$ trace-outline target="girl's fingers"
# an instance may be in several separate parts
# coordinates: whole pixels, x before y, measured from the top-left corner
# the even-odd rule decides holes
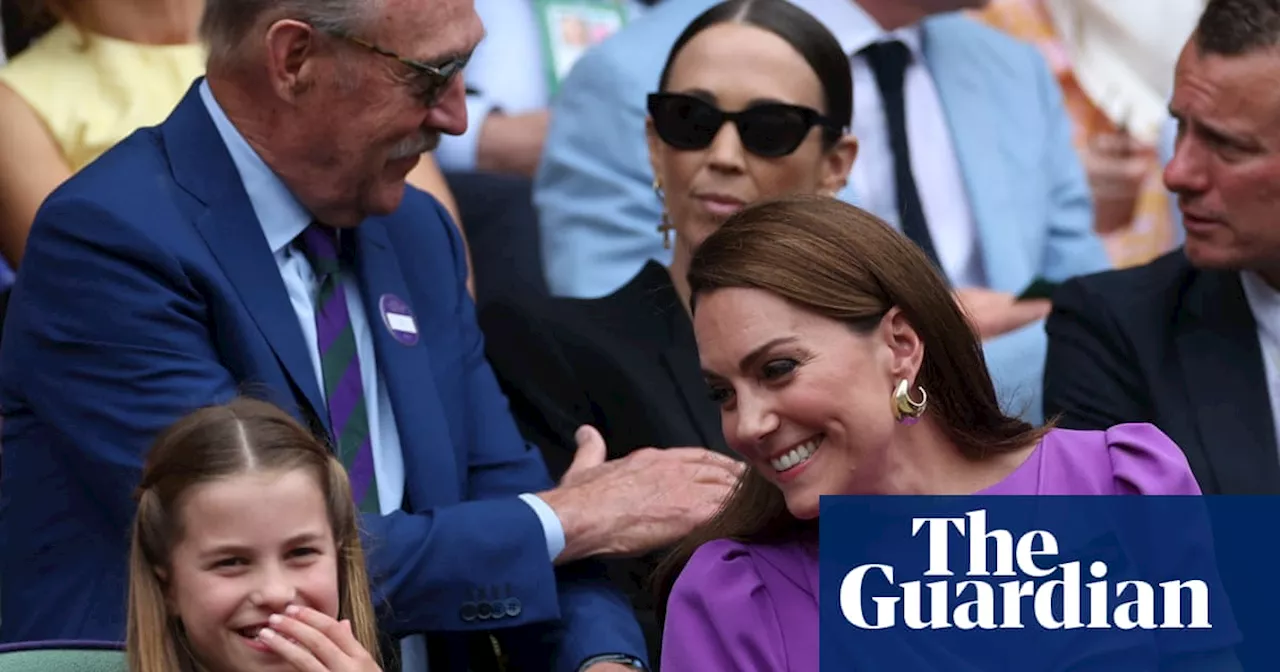
[[[321,612],[312,608],[299,606],[286,608],[286,615],[296,619],[308,625],[322,633],[344,653],[353,658],[357,658],[368,653],[355,637],[349,621],[340,622]]]
[[[313,622],[320,622],[322,627],[327,627],[324,621],[313,616],[308,618],[301,612],[309,611],[316,615],[320,613],[306,608],[290,607],[284,615],[273,615],[268,620],[270,629],[295,641],[318,660],[324,670],[341,670],[346,668],[349,657],[330,636],[328,632],[313,627],[304,617]],[[341,625],[325,616],[334,631],[341,631]]]
[[[258,639],[266,645],[279,656],[288,662],[299,672],[328,672],[323,664],[309,651],[301,646],[290,641],[283,635],[269,628],[263,628],[258,635]]]

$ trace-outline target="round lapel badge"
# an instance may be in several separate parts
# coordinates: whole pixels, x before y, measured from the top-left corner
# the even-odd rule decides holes
[[[398,297],[392,294],[385,294],[380,297],[379,306],[384,325],[395,339],[400,343],[407,346],[415,345],[419,339],[417,324],[409,305]]]

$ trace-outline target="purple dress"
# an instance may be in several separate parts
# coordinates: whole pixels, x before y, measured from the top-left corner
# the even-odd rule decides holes
[[[782,672],[817,672],[819,668],[818,555],[816,546],[798,543],[765,545],[716,540],[699,548],[678,578],[669,600],[664,631],[661,668],[665,672],[699,672],[740,670]],[[1115,495],[1120,494],[1197,495],[1201,492],[1180,449],[1158,429],[1148,424],[1125,424],[1103,431],[1051,430],[1020,467],[1002,481],[978,495]]]

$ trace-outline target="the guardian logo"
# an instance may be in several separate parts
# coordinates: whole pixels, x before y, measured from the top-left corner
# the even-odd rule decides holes
[[[956,577],[949,560],[949,542],[952,528],[968,542],[968,566],[962,575],[970,580],[909,581],[895,584],[895,567],[885,564],[863,564],[846,573],[840,585],[840,609],[845,619],[856,628],[875,630],[903,626],[915,630],[953,628],[967,630],[1021,629],[1026,615],[1044,629],[1210,629],[1209,589],[1204,579],[1168,580],[1157,584],[1134,580],[1108,581],[1109,566],[1100,560],[1089,563],[1088,573],[1092,580],[1082,584],[1081,560],[1059,562],[1058,541],[1050,531],[1034,530],[1016,538],[1006,529],[987,530],[987,511],[977,510],[955,518],[912,518],[911,537],[928,536],[928,567],[925,577]],[[867,596],[874,604],[873,615],[863,608]],[[995,546],[994,567],[987,556],[991,545]],[[1060,571],[1060,578],[1047,579]]]

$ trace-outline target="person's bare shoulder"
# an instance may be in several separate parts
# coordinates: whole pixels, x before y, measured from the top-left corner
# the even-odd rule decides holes
[[[47,196],[71,174],[57,143],[36,111],[16,91],[0,81],[0,251],[12,263],[20,259],[25,240],[38,208]]]

